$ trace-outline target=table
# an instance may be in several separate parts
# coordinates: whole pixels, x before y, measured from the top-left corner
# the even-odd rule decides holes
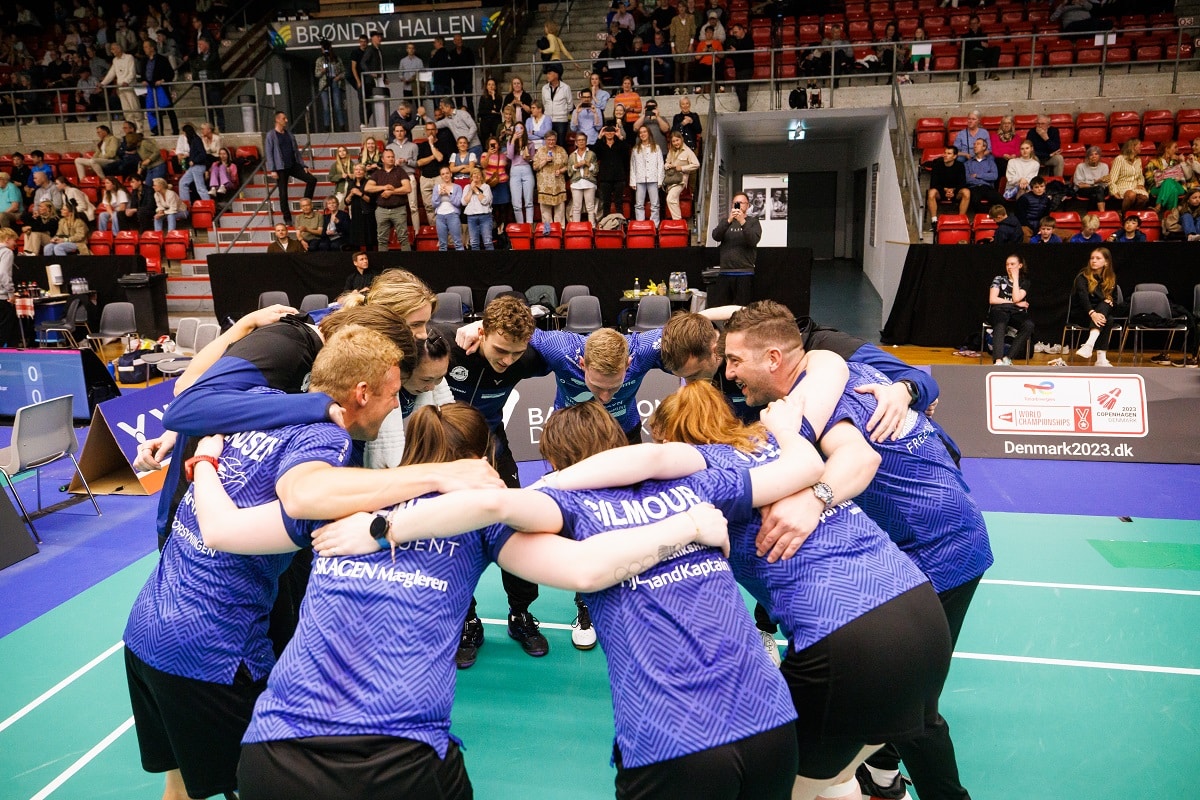
[[[141,361],[145,367],[146,375],[146,385],[149,386],[151,366],[163,362],[172,361],[179,357],[177,353],[155,352],[142,356]]]
[[[618,314],[617,325],[619,329],[627,331],[634,322],[629,318],[636,315],[637,307],[643,297],[652,295],[647,294],[637,297],[627,297],[623,293],[619,299],[621,309]],[[670,301],[672,313],[680,310],[685,311],[690,310],[693,296],[690,292],[685,293],[671,293],[666,295]]]

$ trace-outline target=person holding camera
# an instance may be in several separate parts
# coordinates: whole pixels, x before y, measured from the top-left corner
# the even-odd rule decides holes
[[[657,101],[652,98],[646,100],[644,110],[632,125],[635,132],[643,126],[647,127],[660,152],[665,152],[667,145],[667,135],[670,131],[670,123],[660,115],[658,111]]]
[[[731,304],[745,305],[754,300],[752,287],[758,244],[762,236],[762,229],[758,218],[748,215],[750,204],[748,195],[740,192],[733,197],[733,205],[726,220],[721,221],[712,231],[712,237],[719,242],[720,272],[709,288],[708,305],[713,307]]]
[[[321,53],[315,62],[315,74],[318,79],[318,90],[321,100],[323,124],[330,130],[334,130],[331,124],[331,108],[333,118],[336,122],[336,130],[347,130],[347,120],[344,101],[345,68],[342,61],[333,51],[331,42],[327,39],[320,41]]]
[[[601,110],[594,104],[592,92],[590,88],[581,90],[579,103],[571,115],[570,129],[573,133],[584,135],[589,146],[595,143],[603,124]]]

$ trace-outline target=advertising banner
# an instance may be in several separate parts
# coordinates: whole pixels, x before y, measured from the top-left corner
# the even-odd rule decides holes
[[[319,49],[319,42],[327,38],[335,48],[356,46],[360,35],[369,35],[374,31],[381,31],[385,45],[430,42],[436,35],[447,39],[460,34],[467,40],[483,39],[499,18],[500,9],[495,7],[436,11],[411,11],[385,15],[277,21],[268,26],[268,41],[273,48],[294,51]]]
[[[162,419],[174,395],[175,380],[169,380],[100,404],[94,411],[88,436],[79,458],[80,469],[94,494],[149,495],[161,489],[166,470],[138,473],[133,467],[139,444],[163,435]],[[75,475],[67,490],[73,493],[85,493],[79,476]]]

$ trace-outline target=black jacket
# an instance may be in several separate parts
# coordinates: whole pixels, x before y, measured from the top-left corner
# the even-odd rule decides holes
[[[997,224],[997,229],[994,237],[992,241],[995,243],[1022,243],[1025,239],[1019,222],[1016,217],[1010,215],[1001,220]]]

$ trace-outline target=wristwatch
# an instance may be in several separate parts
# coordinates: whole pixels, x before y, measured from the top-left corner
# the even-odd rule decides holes
[[[389,529],[389,521],[386,515],[376,515],[373,519],[370,526],[370,536],[374,538],[381,549],[391,549],[392,545],[387,538],[387,534]]]
[[[818,482],[812,486],[812,490],[817,499],[821,501],[827,510],[833,503],[834,497],[834,493],[830,486],[823,482]]]
[[[219,464],[217,458],[209,455],[199,455],[188,458],[184,463],[185,479],[192,482],[194,474],[194,466],[200,462],[206,462],[212,465],[214,469],[219,471]]]
[[[919,392],[915,383],[912,380],[904,379],[899,382],[907,387],[910,398],[910,406],[915,405],[919,399]]]

